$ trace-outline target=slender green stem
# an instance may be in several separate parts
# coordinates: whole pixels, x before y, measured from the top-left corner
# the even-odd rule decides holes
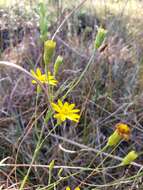
[[[28,169],[27,173],[24,178],[21,185],[19,190],[23,190],[25,184],[31,171],[31,168],[39,152],[40,146],[40,141],[41,141],[44,130],[44,126],[41,131],[40,136],[38,142],[36,146],[36,148],[34,152],[30,166]]]
[[[42,137],[44,132],[44,128],[45,124],[42,128],[39,138],[37,143],[36,148],[33,155],[31,163],[28,169],[27,173],[24,178],[21,185],[19,190],[23,190],[25,184],[28,178],[31,171],[32,166],[39,152],[39,151],[41,148],[44,142],[47,137],[42,140]],[[49,136],[51,132],[52,134],[52,132],[55,128],[56,126],[57,128],[57,124],[49,133],[48,136]],[[48,119],[49,121],[50,118],[50,113]],[[50,109],[49,112],[51,111]]]
[[[36,103],[34,104],[36,104],[35,108],[36,106],[35,111],[35,127],[37,138],[38,136],[38,129],[36,117],[37,117],[38,106],[39,92],[39,86],[37,84],[37,92],[36,99]]]
[[[96,173],[97,169],[99,169],[99,168],[109,156],[119,145],[121,142],[119,142],[115,147],[110,153],[110,154],[106,156],[103,160],[91,173],[81,182],[80,186],[90,177],[95,174],[95,171]],[[96,156],[101,154],[99,153],[103,153],[101,152],[106,149],[108,147],[107,143],[98,154],[97,152],[97,155]]]
[[[108,147],[107,143],[96,155],[94,158],[94,160],[91,160],[93,161],[89,163],[91,164],[88,165],[89,168],[91,166],[93,162],[98,156],[108,148]]]

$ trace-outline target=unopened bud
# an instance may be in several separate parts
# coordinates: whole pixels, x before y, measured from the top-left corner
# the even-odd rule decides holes
[[[52,57],[54,53],[54,51],[56,47],[56,42],[52,40],[47,40],[44,44],[44,61],[47,66],[51,61]]]
[[[55,160],[53,160],[50,162],[49,169],[52,170],[54,168]]]
[[[116,125],[116,129],[113,133],[109,138],[107,144],[107,146],[113,146],[117,145],[120,141],[121,139],[125,140],[129,140],[131,131],[128,125],[124,123],[117,123]]]
[[[102,44],[106,36],[107,32],[108,31],[100,27],[99,29],[98,27],[98,31],[96,37],[94,46],[96,50],[97,49],[102,45]]]
[[[58,56],[55,62],[54,67],[54,76],[56,76],[58,72],[60,67],[63,63],[63,57],[62,56]]]
[[[130,151],[123,159],[121,165],[128,165],[138,157],[138,154],[134,151]]]
[[[114,146],[116,145],[120,142],[121,138],[121,137],[118,133],[116,129],[113,134],[109,137],[107,144],[107,146]]]

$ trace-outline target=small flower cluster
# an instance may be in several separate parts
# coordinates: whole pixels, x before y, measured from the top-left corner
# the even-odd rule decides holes
[[[46,73],[42,74],[40,68],[37,68],[36,70],[36,74],[33,69],[32,71],[31,69],[31,72],[32,76],[42,83],[43,84],[47,84],[51,85],[56,86],[58,82],[55,78],[56,77],[50,74],[52,73],[48,70],[47,69],[47,64],[48,66],[51,61],[52,57],[53,56],[56,45],[56,44],[57,43],[52,40],[48,40],[45,42],[44,49],[44,55],[43,57],[45,65],[45,72]],[[34,84],[37,84],[37,81],[36,80],[32,80],[33,85]]]
[[[35,81],[33,78],[32,82],[33,84],[37,84],[37,81],[39,81],[43,84],[48,84],[54,86],[56,86],[58,82],[55,78],[59,70],[60,65],[63,63],[63,58],[60,56],[58,56],[55,62],[54,67],[54,76],[53,74],[52,76],[50,71],[47,71],[48,65],[51,63],[52,59],[56,46],[56,42],[52,40],[46,40],[44,44],[44,51],[43,58],[45,66],[45,72],[43,75],[40,68],[37,68],[35,73],[34,70],[31,70],[32,77],[36,79]],[[54,114],[54,118],[56,118],[59,123],[63,122],[67,119],[75,122],[79,122],[80,116],[79,114],[80,110],[78,109],[74,109],[75,105],[76,104],[69,104],[68,102],[64,102],[64,103],[59,99],[57,103],[52,102],[51,105],[53,109],[56,113]],[[97,35],[95,41],[95,49],[98,49],[102,44],[106,36],[107,31],[100,27],[98,30]],[[39,89],[39,85],[37,85],[37,89]]]
[[[63,122],[67,119],[76,122],[78,122],[80,118],[80,115],[77,113],[81,111],[78,109],[74,109],[75,105],[76,104],[70,104],[67,102],[61,103],[63,102],[59,99],[57,103],[51,102],[51,105],[53,109],[56,113],[54,114],[54,118],[56,118],[58,122],[59,123]],[[60,65],[63,63],[63,58],[60,56],[58,56],[55,62],[54,67],[54,74],[53,76],[49,70],[48,73],[46,69],[45,69],[45,73],[42,74],[40,68],[37,68],[35,73],[34,70],[32,70],[30,71],[34,79],[32,80],[32,84],[37,84],[38,86],[36,87],[40,87],[39,86],[37,81],[41,82],[42,84],[46,84],[50,85],[55,86],[59,83],[58,82],[55,78],[59,70]],[[56,42],[52,40],[47,40],[44,44],[44,52],[43,59],[45,64],[45,68],[49,65],[52,59],[53,54],[56,47]]]

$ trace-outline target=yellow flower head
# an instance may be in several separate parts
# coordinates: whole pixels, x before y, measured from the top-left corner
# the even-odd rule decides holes
[[[71,190],[69,186],[68,187],[67,185],[66,190]]]
[[[46,77],[46,74],[42,74],[40,69],[38,67],[36,70],[36,74],[33,70],[30,71],[33,77],[34,77],[42,83],[53,85],[55,85],[53,86],[57,85],[57,80],[55,80],[54,75],[53,77],[49,71],[48,73],[48,77]],[[32,80],[33,85],[34,84],[37,84],[37,81],[36,80]]]
[[[113,133],[109,138],[107,144],[109,146],[114,146],[119,143],[120,140],[123,139],[128,140],[130,136],[130,132],[131,134],[130,129],[131,128],[127,127],[129,126],[123,123],[119,123],[117,124],[116,125],[116,129]]]
[[[116,123],[116,128],[117,132],[120,136],[126,140],[128,140],[130,137],[131,131],[129,127],[127,127],[129,126],[123,123],[118,123],[117,125]]]
[[[80,115],[77,113],[81,110],[77,109],[73,109],[75,106],[75,104],[70,104],[67,102],[66,102],[63,104],[61,100],[60,101],[59,99],[57,104],[53,103],[51,103],[52,108],[58,113],[54,114],[54,118],[55,118],[61,122],[65,121],[67,119],[77,122],[79,121]]]
[[[75,190],[80,190],[80,188],[78,187],[76,187]]]
[[[138,154],[134,151],[130,151],[123,159],[121,165],[128,165],[138,157]]]

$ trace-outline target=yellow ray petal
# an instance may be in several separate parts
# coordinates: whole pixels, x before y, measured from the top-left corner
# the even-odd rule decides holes
[[[71,104],[69,105],[70,109],[73,109],[75,106],[74,102],[73,104]]]
[[[63,106],[63,104],[61,100],[59,98],[58,103],[59,107],[62,108]]]
[[[38,77],[40,77],[42,74],[40,69],[38,68],[37,67],[36,72]]]
[[[61,121],[65,121],[66,120],[66,116],[62,114],[55,114],[54,117],[55,118]]]
[[[37,77],[36,73],[32,70],[30,70],[30,72],[32,75],[32,77],[33,75],[36,79]]]
[[[69,186],[68,187],[67,185],[66,190],[71,190]]]
[[[80,110],[78,109],[74,109],[69,112],[74,113],[80,112]]]
[[[60,108],[57,104],[53,103],[51,103],[52,108],[57,112],[60,112],[61,109]]]

